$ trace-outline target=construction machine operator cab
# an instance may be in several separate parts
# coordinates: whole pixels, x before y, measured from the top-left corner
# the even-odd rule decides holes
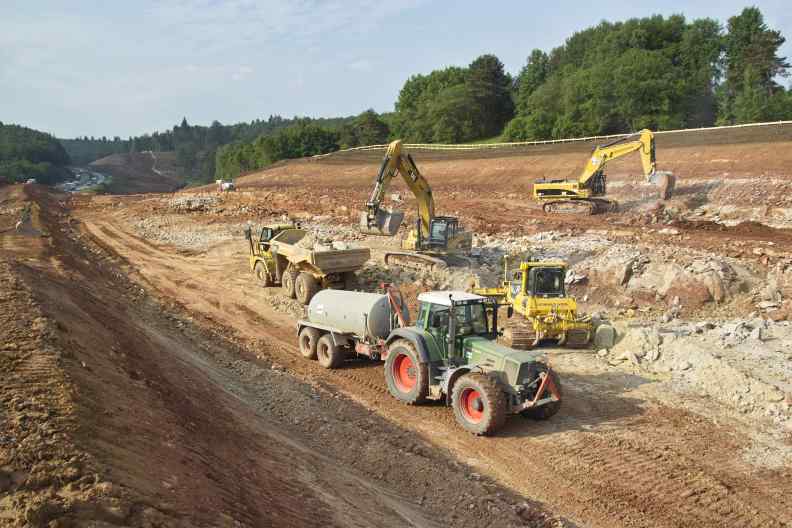
[[[454,237],[458,229],[458,219],[450,217],[436,217],[431,220],[429,232],[426,242],[427,246],[431,248],[447,248],[449,239]]]
[[[528,279],[527,292],[531,295],[545,298],[558,297],[565,297],[565,289],[564,282],[566,273],[565,269],[556,267],[534,267],[529,270]]]

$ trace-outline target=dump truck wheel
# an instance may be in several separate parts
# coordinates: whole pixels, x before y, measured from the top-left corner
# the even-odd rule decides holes
[[[300,352],[303,357],[307,359],[316,360],[317,358],[317,344],[321,334],[318,329],[310,327],[304,327],[300,332],[298,338]]]
[[[272,282],[264,264],[258,261],[255,265],[254,271],[255,275],[262,287],[268,287],[272,286]]]
[[[539,407],[524,410],[520,413],[524,418],[528,418],[536,420],[546,420],[558,413],[561,407],[561,401],[555,401]],[[557,375],[554,371],[550,370],[549,373],[550,377],[556,388],[560,397],[562,394],[562,389],[560,381]],[[547,368],[543,368],[538,371],[541,372],[547,372]]]
[[[341,366],[346,356],[344,350],[339,346],[335,344],[331,335],[329,334],[325,334],[319,338],[316,348],[316,356],[319,364],[326,369],[334,369]]]
[[[296,273],[287,271],[283,273],[281,280],[282,289],[285,295],[290,298],[296,298],[295,285]]]
[[[455,382],[452,391],[452,405],[456,419],[466,430],[476,435],[489,435],[504,425],[506,417],[507,407],[506,397],[503,391],[494,380],[482,374],[474,373],[464,375]]]
[[[297,276],[294,287],[295,289],[295,296],[300,303],[307,305],[315,294],[320,290],[319,285],[314,276],[306,272],[302,272]]]
[[[418,355],[413,344],[404,339],[399,339],[390,345],[384,369],[386,382],[390,393],[398,400],[411,405],[425,402],[429,392],[429,383],[428,366],[424,363],[419,363]]]

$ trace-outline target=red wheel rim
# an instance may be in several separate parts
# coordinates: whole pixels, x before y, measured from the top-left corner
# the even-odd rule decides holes
[[[397,388],[402,392],[410,392],[415,386],[417,382],[415,369],[415,365],[409,356],[400,353],[396,358],[393,364],[393,377]]]
[[[467,420],[473,423],[478,423],[482,418],[484,414],[484,403],[481,394],[476,390],[471,388],[467,388],[462,391],[460,405],[463,414]]]

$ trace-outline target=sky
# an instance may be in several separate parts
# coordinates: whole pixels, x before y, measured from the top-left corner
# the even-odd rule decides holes
[[[451,65],[465,66],[482,53],[497,54],[510,73],[517,74],[533,48],[551,50],[577,31],[606,20],[681,13],[689,19],[711,17],[723,22],[749,5],[760,7],[770,28],[779,30],[792,41],[792,11],[787,0],[769,0],[750,3],[730,0],[688,2],[683,0],[635,1],[612,0],[539,2],[532,0],[490,2],[437,0],[138,0],[134,2],[71,0],[0,0],[0,122],[21,124],[62,137],[91,136],[127,136],[168,129],[185,117],[191,124],[234,123],[273,115],[326,117],[356,114],[371,107],[379,112],[391,111],[401,86],[412,75]],[[792,58],[792,42],[782,47],[782,55]]]

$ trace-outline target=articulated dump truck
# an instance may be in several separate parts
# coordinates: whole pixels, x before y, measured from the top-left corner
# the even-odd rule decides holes
[[[420,404],[430,400],[445,400],[452,408],[458,423],[474,435],[488,435],[502,427],[508,415],[517,414],[534,419],[547,419],[557,413],[561,404],[561,385],[557,376],[536,352],[515,350],[498,344],[498,305],[489,298],[464,292],[429,292],[418,295],[419,309],[415,323],[410,325],[406,306],[397,289],[387,286],[384,294],[329,290],[319,291],[308,304],[307,317],[297,323],[299,349],[303,357],[317,360],[324,368],[341,368],[346,360],[361,357],[384,361],[384,377],[391,396],[407,404]]]
[[[349,288],[354,278],[354,272],[362,268],[371,257],[369,248],[326,249],[320,250],[301,247],[300,243],[309,236],[308,232],[293,224],[272,224],[262,228],[256,240],[250,228],[245,231],[245,235],[249,242],[250,255],[249,260],[250,267],[262,286],[267,287],[280,284],[285,294],[291,298],[295,298],[303,304],[308,304],[313,296],[320,290],[326,288]]]

